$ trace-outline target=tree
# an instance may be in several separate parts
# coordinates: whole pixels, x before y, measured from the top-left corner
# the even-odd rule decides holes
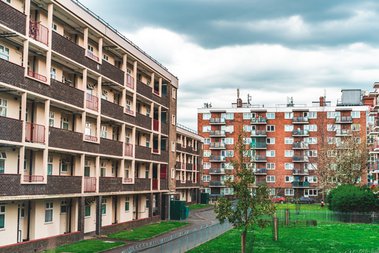
[[[268,222],[262,218],[262,215],[270,215],[274,213],[275,207],[269,197],[268,188],[264,185],[259,185],[254,192],[253,188],[255,180],[250,159],[246,154],[250,152],[244,143],[242,134],[239,134],[235,148],[236,154],[233,164],[235,169],[235,177],[233,181],[229,179],[226,183],[227,186],[233,188],[235,201],[232,202],[231,200],[224,197],[219,199],[215,209],[216,214],[221,223],[222,223],[226,220],[233,224],[234,228],[241,229],[241,252],[245,253],[246,249],[246,237],[248,229],[253,229],[253,225],[265,226]]]

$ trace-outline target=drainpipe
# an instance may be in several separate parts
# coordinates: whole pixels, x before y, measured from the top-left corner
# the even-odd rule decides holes
[[[28,204],[28,215],[27,230],[27,237],[26,241],[29,241],[30,239],[30,220],[31,206],[31,202],[29,199]]]

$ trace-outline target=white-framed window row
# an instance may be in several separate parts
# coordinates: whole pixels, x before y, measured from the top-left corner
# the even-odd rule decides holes
[[[67,130],[69,129],[69,117],[66,115],[62,115],[61,120],[61,128]]]
[[[211,113],[203,113],[202,115],[202,119],[205,120],[209,120],[211,117]]]
[[[292,145],[294,142],[294,138],[292,137],[285,137],[284,142],[286,144]]]
[[[318,182],[317,177],[318,176],[306,176],[305,179],[307,181],[310,183],[317,183]]]
[[[234,113],[222,113],[221,116],[221,118],[223,118],[227,120],[233,120],[234,118]]]
[[[273,175],[267,175],[266,178],[266,182],[269,183],[275,183],[275,176]]]
[[[293,112],[285,112],[285,116],[284,114],[285,117],[283,118],[288,119],[293,119]]]
[[[202,128],[202,132],[205,133],[212,131],[211,130],[211,126],[205,125],[207,126],[203,126]]]
[[[211,168],[211,163],[207,162],[204,162],[203,165],[203,169],[208,170]]]
[[[308,144],[317,144],[317,137],[306,137],[305,139],[304,137],[304,142]]]
[[[286,188],[285,191],[285,196],[294,196],[294,191],[295,193],[294,189],[290,188]]]
[[[304,126],[304,130],[306,130],[310,132],[316,132],[317,130],[317,125],[315,124],[309,124],[311,125],[306,125]]]
[[[223,140],[224,144],[229,145],[233,145],[234,143],[234,138],[224,138]]]
[[[45,205],[45,223],[49,223],[53,222],[53,202],[46,202]]]
[[[306,150],[305,152],[306,156],[311,157],[317,157],[317,150]]]
[[[275,119],[275,113],[273,112],[267,112],[266,114],[266,118],[269,119]]]
[[[203,152],[203,156],[206,157],[210,157],[211,155],[211,151],[209,150],[204,150]]]
[[[252,138],[248,137],[245,138],[244,136],[243,140],[243,144],[251,144],[252,142]]]
[[[358,124],[351,124],[351,130],[354,131],[360,131],[360,126],[362,125]]]
[[[252,125],[243,125],[243,131],[246,132],[251,132],[252,130]]]
[[[285,170],[293,170],[294,168],[294,164],[292,163],[286,163],[284,164]]]
[[[351,116],[353,119],[356,118],[360,118],[360,111],[351,111]]]
[[[103,138],[107,138],[107,126],[103,125],[101,125],[100,137]]]
[[[292,125],[285,125],[284,128],[285,132],[292,132],[294,128],[294,126]]]
[[[221,125],[221,130],[224,131],[228,133],[233,133],[234,131],[234,126],[233,125],[229,125],[227,126],[223,125],[222,127]]]
[[[330,119],[335,119],[336,117],[340,117],[341,114],[339,113],[341,112],[329,111],[327,113],[327,118]]]
[[[204,138],[204,145],[209,145],[211,143],[211,139],[209,138]]]
[[[294,151],[292,150],[285,150],[285,157],[293,157],[294,155]]]
[[[285,182],[288,183],[292,183],[294,181],[294,177],[292,176],[287,176],[289,175],[285,176]]]
[[[318,196],[318,189],[304,189],[304,195],[305,197],[312,196]]]
[[[308,118],[311,119],[317,119],[317,112],[315,111],[311,111],[309,112],[308,113]]]
[[[252,113],[245,113],[247,112],[243,113],[243,119],[246,120],[250,120],[252,117]]]

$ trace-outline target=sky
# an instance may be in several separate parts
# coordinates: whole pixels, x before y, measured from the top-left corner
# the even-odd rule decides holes
[[[325,94],[329,100],[335,103],[341,96],[340,90],[354,88],[371,91],[373,83],[379,79],[379,1],[349,0],[321,0],[315,1],[301,0],[128,0],[79,0],[87,7],[106,21],[149,54],[168,68],[170,72],[179,78],[177,122],[197,130],[197,108],[201,108],[204,103],[212,103],[213,108],[228,107],[236,100],[236,89],[239,88],[242,99],[246,102],[248,93],[252,96],[251,104],[261,104],[270,105],[287,103],[287,97],[293,97],[295,104],[309,104]]]

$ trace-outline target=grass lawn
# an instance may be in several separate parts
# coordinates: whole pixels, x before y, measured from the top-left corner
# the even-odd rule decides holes
[[[122,242],[116,242],[96,240],[83,240],[78,242],[71,244],[61,246],[55,249],[44,251],[46,253],[58,253],[62,252],[69,253],[95,253],[99,252],[120,246],[126,244]]]
[[[214,205],[208,204],[193,204],[189,205],[189,210],[193,210],[205,208],[211,207]]]
[[[110,238],[131,241],[139,241],[151,238],[170,231],[180,227],[188,225],[188,223],[184,222],[179,222],[171,221],[169,222],[163,222],[142,226],[131,230],[127,230],[108,235],[109,239]]]
[[[318,203],[314,204],[300,204],[300,212],[301,210],[314,211],[322,211],[329,212],[329,210],[327,206],[321,207],[322,206]],[[285,209],[296,210],[296,204],[289,203],[285,203],[283,204],[277,204],[275,205],[277,210],[283,210]]]
[[[379,225],[367,224],[351,224],[340,223],[336,224],[322,224],[315,227],[279,227],[279,241],[275,242],[272,239],[272,229],[269,227],[255,231],[254,242],[254,252],[283,252],[290,253],[335,252],[379,252]],[[240,252],[240,234],[238,230],[234,229],[190,251],[191,253],[204,252]],[[247,240],[247,252],[251,252],[252,233],[249,232]]]

